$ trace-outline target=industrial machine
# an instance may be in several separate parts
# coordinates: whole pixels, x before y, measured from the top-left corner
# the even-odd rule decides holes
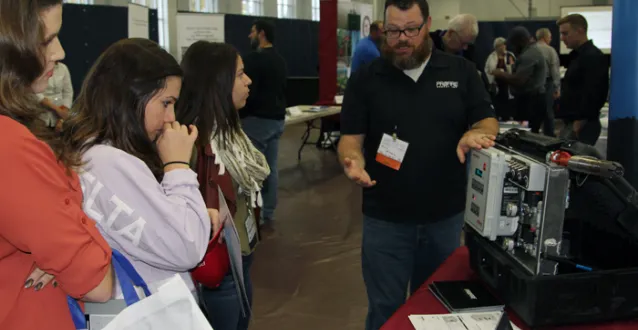
[[[516,151],[498,145],[494,148],[473,151],[471,159],[471,170],[467,192],[465,222],[480,234],[494,242],[506,252],[531,275],[543,274],[556,275],[557,263],[552,257],[559,257],[561,253],[562,233],[565,210],[568,202],[569,170],[552,164],[545,164]]]
[[[466,244],[470,251],[471,266],[489,287],[530,326],[539,326],[598,321],[634,317],[638,317],[638,231],[638,193],[622,179],[623,169],[619,164],[601,159],[594,149],[576,142],[560,140],[514,129],[498,137],[496,147],[473,151],[470,160],[465,216],[466,230]]]

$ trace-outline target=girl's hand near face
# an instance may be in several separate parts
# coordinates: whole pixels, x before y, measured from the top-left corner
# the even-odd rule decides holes
[[[185,126],[176,121],[172,123],[167,123],[164,125],[164,129],[157,141],[157,146],[160,159],[165,164],[172,162],[182,162],[186,164],[172,164],[165,167],[165,171],[177,168],[188,168],[188,164],[191,158],[193,147],[198,135],[197,128],[193,125]]]

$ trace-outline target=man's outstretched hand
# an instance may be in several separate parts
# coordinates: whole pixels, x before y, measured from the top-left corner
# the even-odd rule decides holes
[[[372,180],[369,175],[362,166],[359,162],[350,158],[345,158],[343,162],[344,167],[344,171],[347,177],[359,185],[363,187],[371,187],[376,185],[376,181]]]
[[[494,146],[496,137],[490,134],[486,134],[476,130],[470,130],[463,135],[457,146],[457,155],[461,164],[466,162],[465,155],[472,149],[480,150],[484,148],[489,148]]]

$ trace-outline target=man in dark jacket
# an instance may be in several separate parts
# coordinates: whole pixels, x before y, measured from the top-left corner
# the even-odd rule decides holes
[[[588,25],[586,20],[581,14],[571,14],[557,21],[562,40],[568,48],[573,50],[570,54],[570,61],[561,88],[560,106],[557,117],[563,120],[565,125],[561,133],[561,138],[574,139],[594,146],[601,132],[600,111],[606,102],[609,91],[609,72],[608,61],[600,50],[588,38],[587,33]]]
[[[468,14],[461,14],[456,16],[449,21],[447,30],[438,30],[430,32],[430,36],[436,48],[445,52],[461,56],[474,63],[474,46],[473,44],[479,33],[478,22],[475,16]]]
[[[465,58],[476,65],[477,69],[486,88],[490,87],[486,76],[482,69],[483,65],[476,62],[474,55],[474,42],[479,33],[478,19],[472,14],[459,14],[449,21],[447,30],[437,30],[429,33],[435,48],[451,54],[457,55]]]
[[[254,145],[258,149],[264,154],[271,169],[271,173],[264,183],[263,191],[262,231],[269,232],[277,202],[278,175],[277,164],[279,141],[284,129],[286,106],[285,94],[287,75],[287,69],[285,61],[273,46],[275,40],[274,25],[269,21],[258,20],[253,25],[249,36],[251,45],[256,50],[244,57],[245,73],[251,78],[250,94],[245,107],[239,113],[242,120],[243,129]]]
[[[528,30],[521,25],[512,29],[508,38],[508,42],[512,47],[517,58],[513,70],[511,74],[498,69],[491,73],[498,80],[504,81],[510,85],[510,89],[515,98],[519,119],[528,120],[532,132],[538,133],[543,122],[547,114],[545,96],[545,84],[548,70],[546,61],[536,42],[532,42],[531,36]]]

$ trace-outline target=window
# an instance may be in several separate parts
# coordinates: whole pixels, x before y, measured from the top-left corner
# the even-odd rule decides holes
[[[147,7],[151,9],[156,9],[158,17],[158,37],[159,45],[168,51],[169,49],[169,43],[168,20],[168,0],[130,0],[131,3],[138,4]]]
[[[169,51],[169,40],[168,17],[168,0],[152,0],[156,3],[157,7],[156,7],[158,15],[158,35],[159,43],[165,50]]]
[[[94,4],[94,1],[92,0],[66,0],[62,1],[65,3],[76,4],[81,4],[90,5]]]
[[[320,19],[320,0],[312,0],[312,20],[315,21],[319,21]]]
[[[162,2],[164,0],[130,0],[131,3],[136,4],[137,4],[148,7],[148,8],[157,9],[158,7],[158,2]]]
[[[278,10],[278,18],[296,18],[296,3],[295,5],[296,0],[277,0]]]
[[[195,12],[207,12],[211,13],[218,12],[218,0],[190,0],[190,5],[189,10]]]
[[[262,16],[263,14],[263,0],[242,0],[242,14],[247,15],[258,16]]]

